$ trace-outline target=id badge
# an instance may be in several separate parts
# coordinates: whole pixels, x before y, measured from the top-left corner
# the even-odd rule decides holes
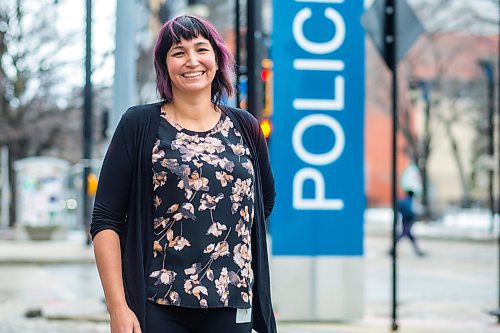
[[[252,308],[246,309],[240,309],[238,308],[236,312],[236,322],[237,324],[242,323],[247,323],[251,321]]]

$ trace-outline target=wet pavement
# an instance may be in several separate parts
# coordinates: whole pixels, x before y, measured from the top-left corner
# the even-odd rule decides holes
[[[107,317],[102,299],[102,292],[95,266],[92,262],[91,249],[87,248],[75,238],[72,242],[31,242],[0,240],[0,332],[11,333],[91,333],[108,332]],[[399,251],[399,316],[400,332],[406,333],[463,332],[500,332],[500,326],[485,311],[496,308],[498,297],[498,249],[496,241],[448,241],[440,239],[421,239],[421,246],[429,255],[422,258],[415,256],[407,242],[402,242]],[[389,332],[391,308],[390,258],[387,254],[389,238],[385,236],[368,234],[365,243],[365,315],[363,319],[345,323],[303,323],[279,322],[279,333],[308,333]],[[25,315],[29,310],[35,314],[38,309],[43,317],[26,319]]]
[[[104,305],[101,301],[102,294],[96,270],[94,264],[51,264],[45,265],[17,264],[15,265],[0,265],[0,327],[0,332],[13,333],[22,332],[26,333],[37,332],[58,333],[81,332],[95,333],[108,331],[106,322],[96,323],[96,318],[106,319]],[[35,316],[42,314],[42,317],[34,318],[26,318],[25,316],[29,311]]]

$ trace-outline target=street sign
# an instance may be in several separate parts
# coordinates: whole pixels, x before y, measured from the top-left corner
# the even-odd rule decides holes
[[[396,63],[403,59],[408,51],[419,37],[425,31],[422,25],[412,9],[405,0],[397,0],[396,25]],[[386,0],[376,0],[361,18],[362,25],[386,63],[389,61],[389,56],[384,43],[386,36],[384,29],[386,22],[385,4]]]
[[[271,157],[277,185],[277,202],[271,223],[273,242],[273,255],[363,255],[364,167],[364,33],[359,21],[363,10],[362,3],[355,1],[302,1],[275,1],[275,9],[281,14],[274,17],[273,44],[272,52],[274,65],[274,113],[272,119],[274,130],[271,142]]]
[[[272,263],[273,297],[279,320],[349,320],[363,317],[363,221],[365,204],[364,183],[364,32],[359,21],[364,9],[362,1],[338,0],[298,0],[292,1],[274,0],[274,21],[272,50],[274,95],[272,122],[274,126],[270,148],[277,193],[275,209],[270,221],[272,241]],[[296,302],[296,295],[301,295],[300,302]]]

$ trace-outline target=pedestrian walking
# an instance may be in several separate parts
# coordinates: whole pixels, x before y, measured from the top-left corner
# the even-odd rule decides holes
[[[103,162],[93,212],[91,230],[96,261],[108,308],[112,333],[155,333],[164,332],[187,333],[250,333],[253,329],[260,333],[276,333],[276,325],[271,302],[265,223],[274,205],[275,189],[266,143],[257,120],[248,112],[220,104],[223,98],[232,95],[233,59],[213,25],[204,19],[183,15],[166,22],[160,30],[154,51],[154,63],[161,102],[132,107],[125,112],[116,129]]]
[[[407,237],[411,242],[416,255],[424,257],[425,253],[421,251],[418,245],[415,237],[412,232],[412,228],[415,222],[416,214],[415,212],[413,199],[414,197],[414,192],[410,190],[406,192],[405,197],[398,201],[397,205],[397,209],[402,223],[402,229],[396,239],[396,245],[403,237]],[[394,249],[390,252],[394,251]]]

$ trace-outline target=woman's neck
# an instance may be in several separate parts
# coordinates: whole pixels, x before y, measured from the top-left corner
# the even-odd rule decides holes
[[[220,117],[220,113],[219,110],[210,100],[204,99],[202,101],[194,99],[192,100],[181,99],[177,98],[171,102],[164,105],[164,110],[171,119],[184,128],[196,131],[203,131],[208,130],[213,127]]]

